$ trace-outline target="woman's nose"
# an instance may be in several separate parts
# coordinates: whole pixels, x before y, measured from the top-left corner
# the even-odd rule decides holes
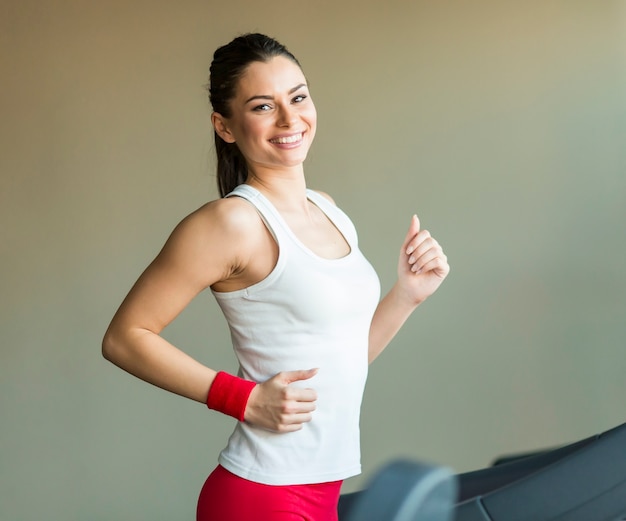
[[[296,113],[291,106],[282,106],[279,111],[278,116],[278,126],[290,126],[296,119]]]

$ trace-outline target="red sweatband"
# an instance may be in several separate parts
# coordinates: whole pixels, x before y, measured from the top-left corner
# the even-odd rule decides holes
[[[256,383],[221,371],[217,374],[209,390],[207,398],[207,406],[212,409],[234,417],[240,421],[244,421],[244,414],[249,396]]]

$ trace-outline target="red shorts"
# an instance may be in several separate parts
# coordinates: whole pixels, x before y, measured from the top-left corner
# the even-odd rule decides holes
[[[197,508],[197,521],[337,521],[337,507],[342,481],[314,484],[277,486],[257,483],[242,478],[233,474],[219,465],[207,479],[201,491]]]

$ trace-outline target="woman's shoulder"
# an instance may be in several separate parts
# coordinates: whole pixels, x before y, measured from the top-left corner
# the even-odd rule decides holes
[[[179,223],[178,228],[185,228],[197,231],[208,238],[213,237],[234,239],[246,237],[258,232],[256,227],[263,224],[255,208],[243,199],[235,197],[217,199],[206,203],[188,215]]]
[[[159,256],[162,262],[174,266],[184,266],[187,271],[203,274],[203,284],[207,286],[229,277],[235,268],[245,262],[250,250],[257,247],[263,224],[253,208],[244,201],[234,198],[214,200],[205,204],[182,219],[172,232]]]

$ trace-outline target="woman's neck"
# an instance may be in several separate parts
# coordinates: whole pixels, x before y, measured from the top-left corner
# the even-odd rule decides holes
[[[248,176],[246,183],[258,190],[265,195],[279,211],[290,211],[307,208],[306,185],[303,168],[300,166],[288,169],[281,170],[269,169],[249,169]]]

